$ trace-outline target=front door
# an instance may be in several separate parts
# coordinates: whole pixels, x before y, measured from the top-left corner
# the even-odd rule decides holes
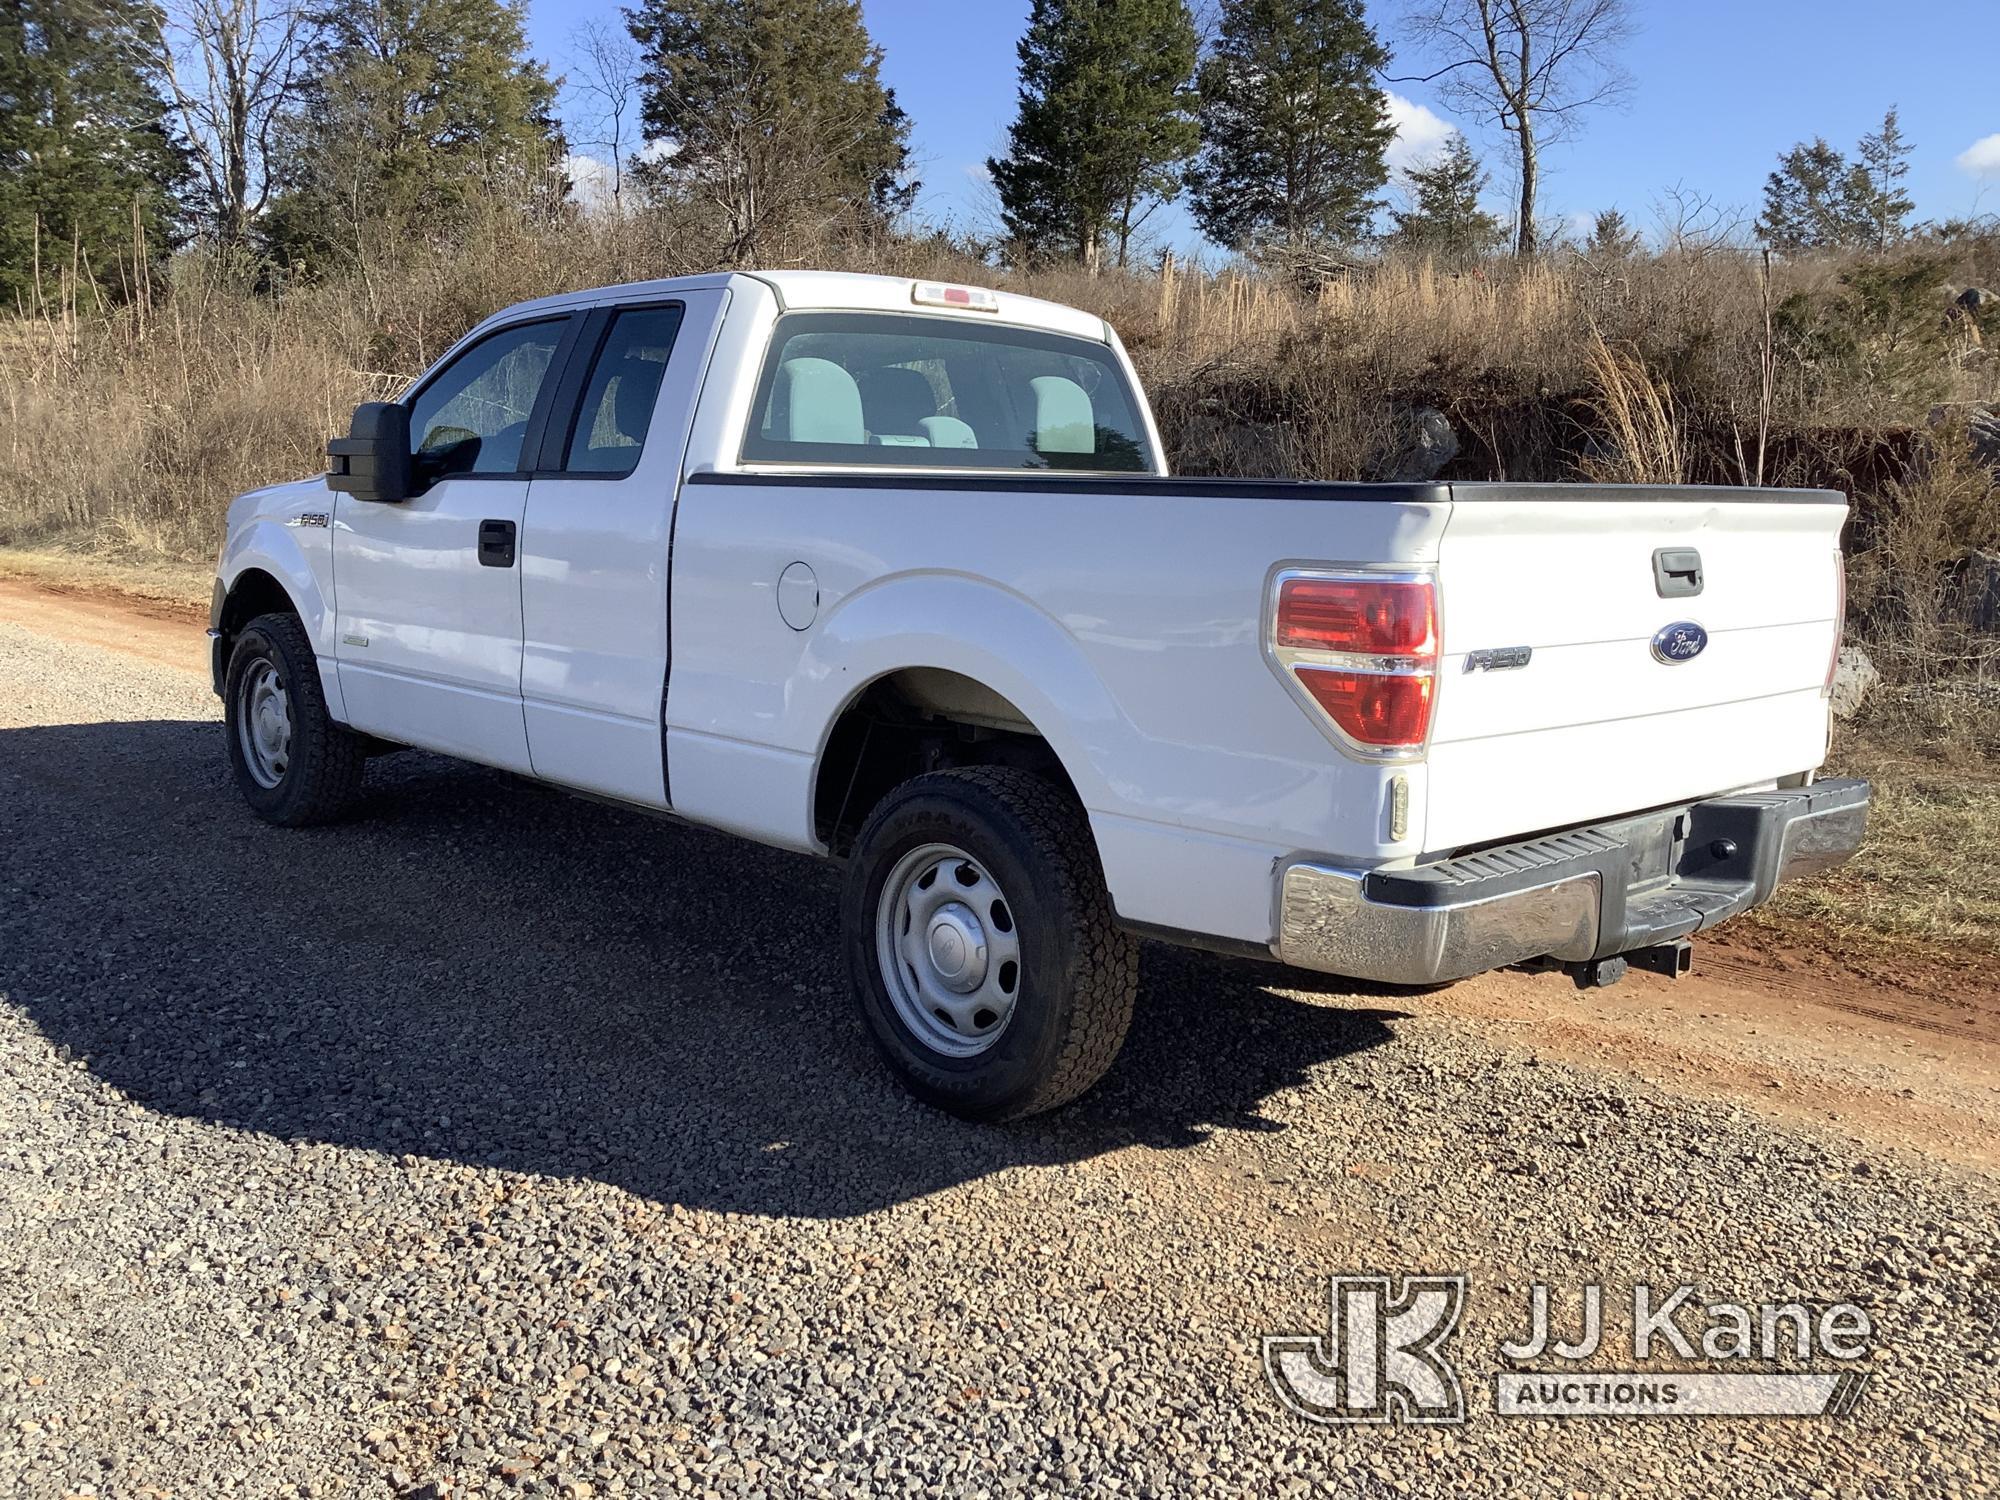
[[[349,725],[391,740],[525,773],[531,769],[521,700],[522,608],[519,557],[529,486],[527,467],[572,319],[559,316],[512,325],[488,334],[453,357],[408,397],[416,494],[402,502],[382,503],[339,495],[333,520],[337,666]]]

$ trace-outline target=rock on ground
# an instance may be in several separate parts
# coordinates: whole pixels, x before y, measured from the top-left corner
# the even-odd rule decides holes
[[[1842,646],[1838,652],[1831,690],[1832,713],[1839,718],[1851,717],[1860,710],[1867,698],[1880,683],[1880,673],[1864,650],[1857,646]]]

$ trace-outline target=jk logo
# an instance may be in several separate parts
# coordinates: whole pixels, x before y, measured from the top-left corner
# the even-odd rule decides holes
[[[1406,1277],[1393,1297],[1388,1277],[1331,1277],[1329,1333],[1266,1336],[1262,1341],[1264,1369],[1282,1404],[1300,1416],[1319,1423],[1364,1423],[1457,1424],[1465,1421],[1464,1399],[1456,1371],[1439,1350],[1455,1331],[1464,1304],[1464,1276]]]

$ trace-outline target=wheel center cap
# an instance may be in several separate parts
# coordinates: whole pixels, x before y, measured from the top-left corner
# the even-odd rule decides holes
[[[983,982],[987,960],[987,949],[984,931],[972,911],[962,903],[950,902],[934,913],[927,934],[927,944],[930,960],[941,981],[954,990],[967,993]]]

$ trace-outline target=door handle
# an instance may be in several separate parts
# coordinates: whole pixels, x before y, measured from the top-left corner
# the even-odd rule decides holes
[[[498,567],[512,567],[516,558],[516,522],[503,519],[487,519],[480,522],[478,533],[478,559],[481,566]]]
[[[1653,569],[1657,595],[1663,598],[1696,596],[1703,592],[1703,569],[1700,555],[1697,549],[1660,548],[1653,553]]]

